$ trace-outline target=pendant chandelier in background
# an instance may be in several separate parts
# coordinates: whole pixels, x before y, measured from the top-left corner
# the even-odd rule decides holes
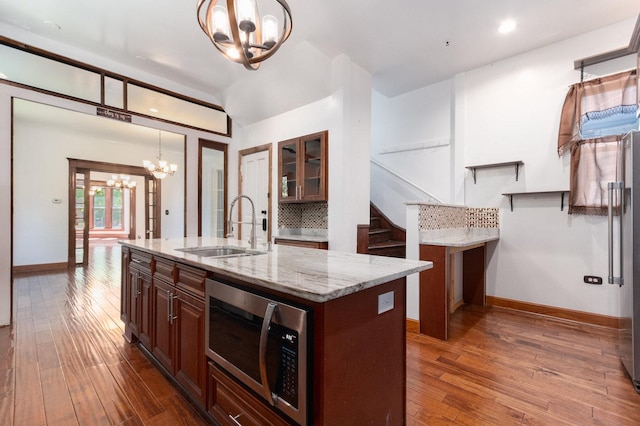
[[[159,129],[159,153],[157,159],[159,160],[155,163],[148,160],[144,160],[143,163],[144,168],[156,179],[162,179],[168,175],[174,175],[178,168],[177,164],[168,164],[166,160],[162,160],[161,132]]]
[[[122,174],[118,175],[114,174],[111,179],[107,180],[107,185],[111,187],[120,188],[132,188],[136,186],[136,182],[132,180],[130,176]]]
[[[262,62],[273,55],[290,35],[292,27],[291,11],[285,0],[198,0],[197,11],[198,21],[202,29],[217,49],[228,59],[234,62],[243,64],[247,70],[257,70]],[[260,13],[258,6],[260,1]]]

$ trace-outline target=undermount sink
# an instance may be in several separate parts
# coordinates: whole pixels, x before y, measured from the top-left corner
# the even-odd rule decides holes
[[[218,258],[225,257],[230,257],[249,256],[262,254],[265,252],[256,251],[241,247],[229,246],[211,246],[209,247],[198,247],[180,248],[175,250],[202,257],[214,257]]]

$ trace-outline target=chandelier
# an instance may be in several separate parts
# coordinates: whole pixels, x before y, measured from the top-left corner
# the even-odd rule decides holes
[[[111,179],[107,180],[107,185],[111,187],[122,188],[132,188],[136,186],[136,182],[131,180],[130,176],[122,174],[118,175],[112,175]]]
[[[257,70],[262,62],[273,55],[290,35],[292,27],[291,11],[285,0],[270,0],[272,3],[263,2],[261,6],[266,13],[261,17],[255,0],[198,0],[197,15],[200,26],[217,49],[228,59],[234,62],[243,64],[247,70]],[[280,29],[278,19],[275,15],[280,16],[282,24]]]
[[[157,158],[158,162],[156,163],[146,160],[143,161],[143,166],[154,178],[158,179],[162,179],[168,175],[174,175],[177,170],[177,164],[168,164],[166,161],[162,160],[161,143],[161,132],[159,129],[159,154]]]

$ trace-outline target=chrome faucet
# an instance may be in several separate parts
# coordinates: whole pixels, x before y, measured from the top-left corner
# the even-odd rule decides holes
[[[251,233],[249,241],[251,248],[255,250],[257,247],[257,241],[255,232],[256,222],[256,218],[254,202],[246,195],[241,194],[235,197],[232,201],[230,206],[228,224],[228,232],[226,235],[227,238],[235,238],[233,231],[233,224],[232,215],[234,206],[238,199],[242,198],[246,198],[250,203],[252,211],[252,223],[243,222],[239,221],[238,224],[251,224]]]

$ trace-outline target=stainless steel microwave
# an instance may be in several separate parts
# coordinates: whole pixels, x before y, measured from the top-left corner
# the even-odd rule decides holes
[[[206,285],[206,350],[207,356],[238,380],[254,391],[269,404],[276,408],[298,424],[303,425],[309,424],[311,372],[308,363],[310,337],[308,328],[310,312],[218,281],[208,279]]]

